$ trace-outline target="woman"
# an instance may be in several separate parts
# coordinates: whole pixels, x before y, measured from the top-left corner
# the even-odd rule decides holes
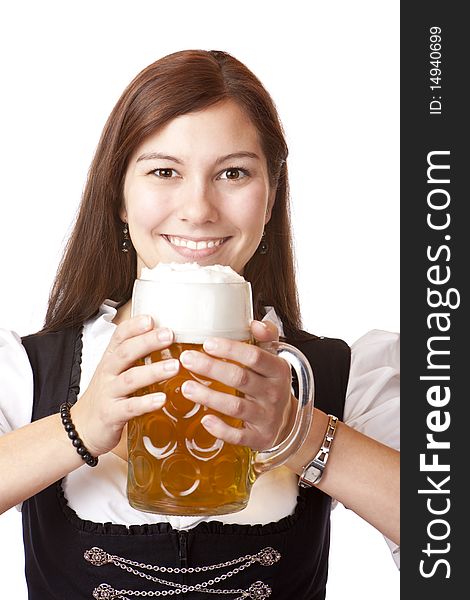
[[[396,443],[396,370],[383,362],[383,356],[396,363],[396,335],[376,332],[360,343],[350,359],[350,350],[343,341],[321,338],[302,332],[295,283],[288,210],[287,147],[273,102],[256,77],[243,65],[224,52],[186,51],[170,55],[145,68],[126,89],[110,115],[93,160],[78,217],[52,291],[44,328],[40,334],[19,340],[5,331],[3,346],[8,384],[0,399],[0,467],[2,471],[0,506],[2,511],[22,502],[26,567],[30,599],[124,598],[180,594],[197,599],[220,593],[232,598],[325,598],[331,497],[340,501],[374,525],[395,544],[399,544],[398,493],[399,453],[388,446]],[[205,344],[206,354],[187,352],[180,359],[184,367],[238,388],[246,397],[238,403],[201,385],[185,383],[182,391],[187,398],[244,421],[243,429],[234,429],[217,417],[206,417],[203,424],[210,433],[228,442],[263,450],[285,436],[292,418],[291,374],[284,361],[264,348],[281,334],[306,354],[315,373],[317,406],[309,433],[301,450],[282,467],[263,475],[255,482],[247,509],[217,518],[167,517],[136,511],[129,506],[125,493],[126,468],[125,425],[130,418],[160,408],[166,399],[153,395],[134,397],[134,391],[177,372],[181,365],[173,360],[135,367],[135,360],[172,343],[173,332],[155,328],[150,318],[130,317],[131,288],[142,267],[171,261],[229,265],[252,283],[256,318],[251,327],[258,346],[220,339]],[[334,432],[327,466],[320,463],[307,468]],[[63,426],[76,433],[74,448]],[[348,416],[357,431],[340,420]]]

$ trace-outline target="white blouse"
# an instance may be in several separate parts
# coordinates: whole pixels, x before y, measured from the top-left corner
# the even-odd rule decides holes
[[[136,510],[129,505],[126,493],[127,463],[112,452],[101,456],[97,467],[92,469],[83,466],[70,473],[63,481],[64,493],[70,507],[83,519],[101,523],[108,522],[128,525],[161,522],[169,522],[174,529],[190,529],[202,521],[214,520],[234,524],[266,524],[294,513],[298,492],[297,476],[285,467],[279,467],[260,476],[254,483],[247,508],[239,512],[215,517],[200,516],[191,517],[159,515]],[[350,376],[347,389],[343,421],[353,428],[398,450],[399,444],[399,334],[373,329],[352,345]],[[33,398],[33,376],[28,358],[19,336],[14,332],[0,329],[0,361],[2,376],[0,395],[0,435],[14,430],[30,422]],[[86,389],[116,327],[112,322],[116,313],[113,302],[107,301],[101,307],[98,315],[85,323],[83,331],[82,371],[80,387],[82,392]],[[264,319],[274,321],[282,334],[282,326],[274,310],[269,309]],[[387,540],[397,563],[399,558],[398,547]]]

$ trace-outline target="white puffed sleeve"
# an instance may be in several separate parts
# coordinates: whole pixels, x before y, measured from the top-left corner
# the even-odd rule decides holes
[[[344,422],[353,428],[399,451],[400,443],[399,416],[400,412],[400,334],[378,330],[372,330],[356,341],[351,347],[351,364],[344,411]]]
[[[380,330],[372,330],[356,341],[351,347],[351,365],[344,411],[344,422],[348,425],[364,434],[398,450],[400,449],[400,338],[399,334]],[[400,548],[390,540],[385,538],[397,566],[400,566]]]
[[[0,330],[0,436],[30,423],[31,419],[34,392],[32,371],[28,357],[19,337],[15,332],[3,329]]]

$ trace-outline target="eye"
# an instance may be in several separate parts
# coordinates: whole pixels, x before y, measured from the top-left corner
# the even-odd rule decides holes
[[[168,168],[158,168],[153,170],[152,169],[151,174],[152,174],[159,178],[172,178],[176,172],[174,169]]]
[[[249,175],[249,172],[245,169],[240,168],[236,167],[229,167],[222,172],[219,178],[223,180],[229,180],[234,181],[243,179]]]

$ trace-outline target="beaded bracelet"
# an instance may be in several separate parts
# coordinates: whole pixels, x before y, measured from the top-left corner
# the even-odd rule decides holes
[[[60,405],[60,414],[63,425],[77,452],[88,466],[95,467],[98,463],[98,458],[91,455],[83,443],[78,434],[72,421],[70,411],[72,404],[66,402]]]

